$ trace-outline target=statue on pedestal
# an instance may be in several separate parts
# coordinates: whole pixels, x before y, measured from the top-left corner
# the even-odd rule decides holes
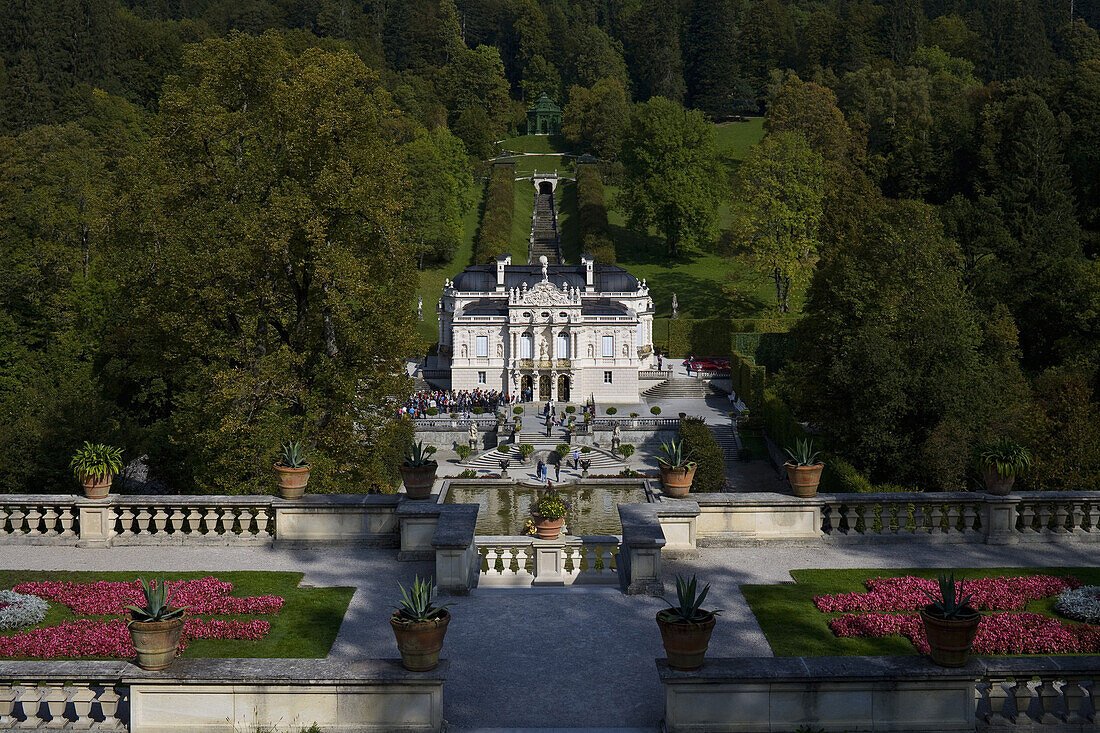
[[[612,453],[618,453],[621,442],[621,431],[619,425],[615,424],[613,431],[611,441]]]
[[[468,442],[472,453],[476,453],[478,447],[479,439],[478,431],[475,423],[471,420],[468,430]]]
[[[418,301],[417,312],[418,320],[422,322],[424,321],[423,312],[423,299],[421,295],[418,295]]]
[[[678,301],[677,297],[675,293],[673,293],[672,298],[672,302],[671,307],[672,311],[671,318],[674,319],[678,319]]]

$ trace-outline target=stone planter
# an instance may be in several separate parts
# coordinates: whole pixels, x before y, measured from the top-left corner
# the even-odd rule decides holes
[[[103,477],[83,477],[82,482],[85,498],[97,500],[104,499],[109,495],[113,480],[113,476],[109,475]]]
[[[662,611],[655,616],[660,629],[669,667],[673,669],[686,671],[697,670],[702,666],[716,620],[712,613],[707,620],[700,623],[671,622],[662,620]]]
[[[798,466],[788,461],[785,466],[794,496],[801,498],[812,498],[816,495],[824,465],[820,464],[809,466]]]
[[[275,464],[275,469],[277,476],[277,483],[281,498],[291,500],[302,498],[310,476],[310,465],[298,468],[290,468]]]
[[[390,621],[402,659],[403,666],[410,671],[427,671],[435,668],[439,662],[439,658],[450,617],[449,611],[443,610],[437,620],[422,622],[412,622],[403,620],[400,610],[391,615]]]
[[[416,500],[428,499],[433,489],[438,465],[434,461],[423,466],[415,467],[401,464],[399,468],[408,498]]]
[[[184,624],[183,616],[169,621],[143,622],[130,619],[128,626],[136,652],[136,664],[144,670],[161,670],[169,667],[175,657]]]
[[[974,616],[960,619],[944,619],[929,613],[930,606],[926,606],[920,613],[930,648],[930,656],[935,664],[945,667],[960,667],[965,666],[982,616],[973,608],[967,607]]]
[[[688,496],[697,467],[696,463],[691,463],[685,466],[675,467],[660,464],[660,475],[663,493],[672,498],[684,498]]]
[[[536,530],[536,535],[538,539],[549,540],[557,539],[560,535],[564,522],[564,518],[552,519],[548,519],[532,512],[532,517]]]
[[[983,480],[988,492],[993,495],[1000,496],[1005,496],[1009,494],[1013,487],[1015,479],[1015,475],[1003,479],[995,469],[988,469],[983,474]]]

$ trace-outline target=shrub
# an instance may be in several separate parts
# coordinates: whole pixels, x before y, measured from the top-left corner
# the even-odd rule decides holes
[[[581,454],[586,454],[591,452],[591,447],[589,446],[582,446],[580,450]]]
[[[583,251],[592,255],[597,261],[612,264],[616,261],[614,244],[611,237],[602,179],[598,167],[593,164],[583,164],[576,167],[578,218],[578,232]]]
[[[576,407],[572,405],[570,405],[565,408],[566,413],[572,414],[576,412]]]
[[[426,414],[430,416],[434,416],[439,414],[438,409],[434,407],[430,407],[426,410]]]
[[[477,472],[473,469],[465,469],[457,475],[457,478],[470,479],[477,478]]]
[[[725,456],[712,432],[700,418],[687,418],[680,421],[679,438],[684,444],[685,454],[697,464],[692,490],[701,493],[722,491],[726,488],[725,469]]]
[[[615,415],[617,412],[617,408],[613,407],[608,407],[605,411],[607,415]]]
[[[510,252],[514,201],[514,189],[515,167],[512,163],[494,165],[486,191],[481,222],[475,243],[475,263],[487,263],[495,261],[498,256]]]
[[[484,409],[480,407],[476,406],[472,408],[471,409],[471,413],[476,415],[480,415],[484,413]]]
[[[844,459],[837,456],[825,456],[820,488],[823,493],[871,493],[872,487],[870,480]]]
[[[514,406],[513,411],[512,411],[514,415],[519,415],[523,414],[524,410],[522,407],[516,406],[515,408]]]
[[[630,458],[635,452],[635,446],[631,444],[621,444],[619,450],[620,454],[625,458]]]
[[[520,444],[518,447],[518,451],[521,457],[525,460],[535,451],[534,446],[530,444]]]
[[[655,405],[650,408],[650,412],[655,416],[659,416],[660,415],[662,411],[660,407]]]
[[[461,460],[466,460],[471,454],[471,447],[466,444],[459,444],[456,448],[456,452]]]
[[[556,446],[555,450],[558,455],[563,457],[569,453],[571,449],[570,445],[564,443],[560,443]]]

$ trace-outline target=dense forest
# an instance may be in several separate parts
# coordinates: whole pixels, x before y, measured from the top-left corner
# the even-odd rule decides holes
[[[50,4],[0,0],[0,461],[5,491],[54,491],[71,485],[67,456],[86,437],[125,446],[128,458],[145,455],[151,475],[174,490],[227,493],[264,489],[276,445],[294,435],[309,441],[321,491],[366,491],[390,486],[409,429],[391,415],[410,387],[400,363],[413,352],[415,268],[452,258],[494,142],[523,130],[525,106],[544,91],[562,104],[568,142],[620,167],[630,221],[665,238],[670,260],[696,248],[717,248],[774,281],[776,313],[790,313],[792,289],[805,293],[779,391],[799,419],[816,426],[830,447],[877,480],[946,490],[967,486],[973,446],[1005,435],[1032,447],[1032,489],[1093,489],[1100,474],[1100,268],[1100,0],[59,0]],[[712,121],[766,114],[766,136],[738,166],[723,165],[714,148]],[[727,232],[718,231],[716,177],[735,212]]]

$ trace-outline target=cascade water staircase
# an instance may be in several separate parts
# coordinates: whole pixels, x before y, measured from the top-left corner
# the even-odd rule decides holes
[[[545,256],[549,264],[561,264],[561,250],[555,199],[553,192],[545,193],[535,193],[535,203],[532,221],[529,250],[529,263],[533,264],[539,262],[541,256]]]

